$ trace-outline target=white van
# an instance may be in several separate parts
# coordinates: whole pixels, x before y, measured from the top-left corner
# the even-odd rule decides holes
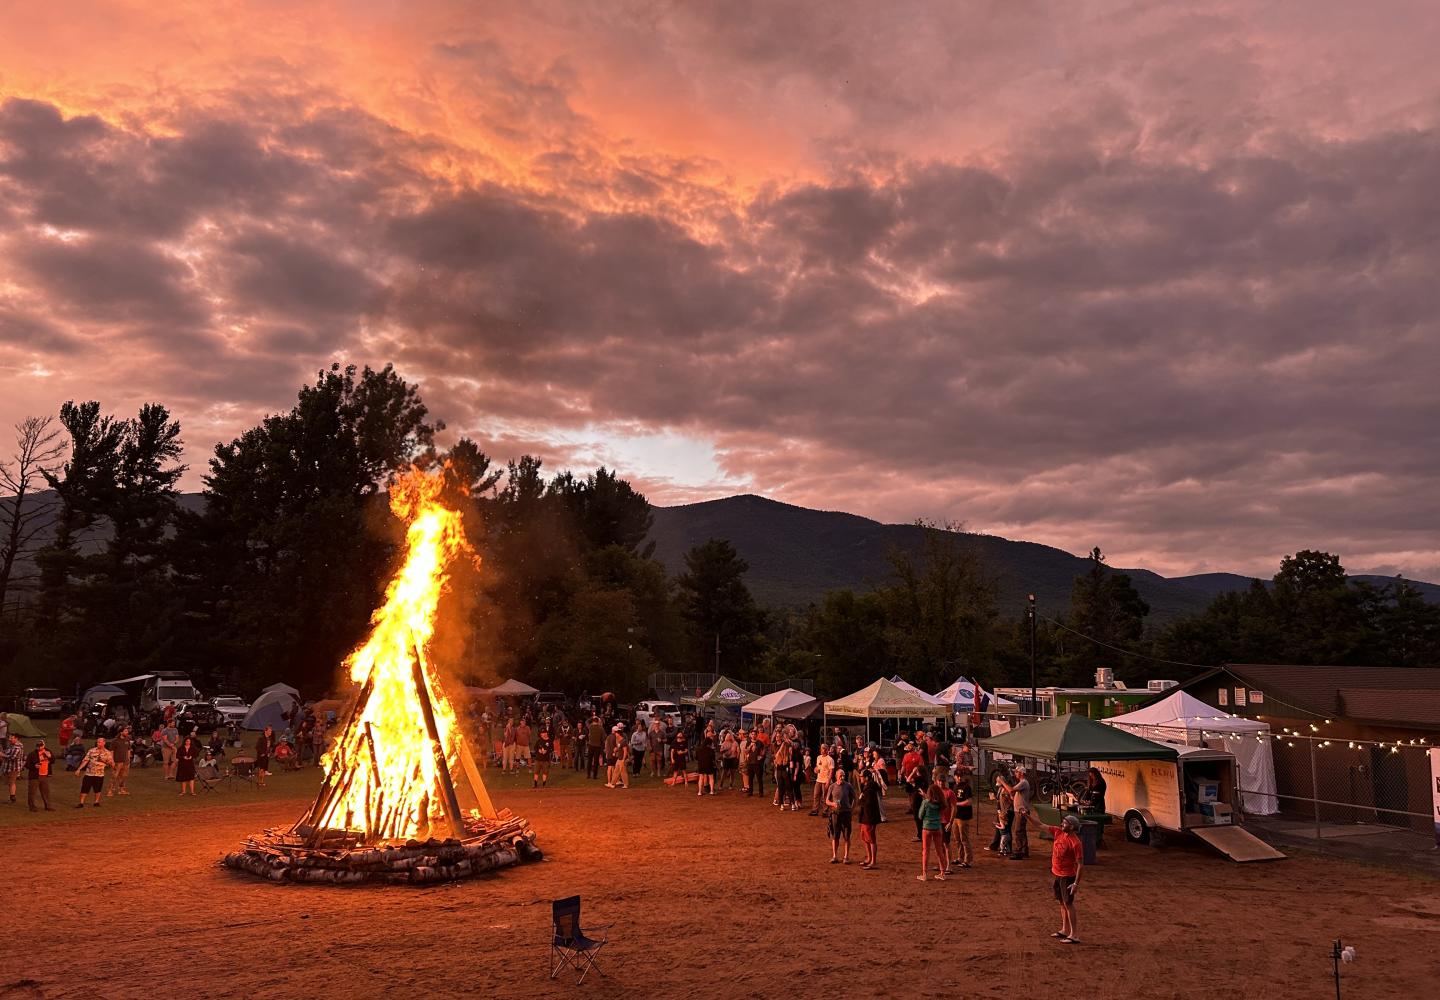
[[[678,706],[672,701],[640,701],[636,707],[636,718],[638,722],[647,727],[656,715],[661,716],[670,726],[678,726],[681,720],[680,712]]]

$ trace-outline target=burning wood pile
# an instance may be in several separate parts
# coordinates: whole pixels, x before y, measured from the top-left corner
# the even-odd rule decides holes
[[[423,652],[432,636],[439,600],[449,581],[448,567],[455,558],[477,559],[465,538],[460,514],[440,501],[445,477],[416,471],[401,478],[391,493],[391,510],[408,524],[405,562],[387,589],[385,601],[373,615],[370,638],[346,660],[350,676],[360,687],[334,746],[324,759],[325,781],[309,812],[287,830],[271,830],[249,838],[241,850],[225,856],[224,865],[278,881],[353,883],[380,881],[418,884],[464,878],[510,864],[542,857],[527,822],[493,806],[454,712]]]

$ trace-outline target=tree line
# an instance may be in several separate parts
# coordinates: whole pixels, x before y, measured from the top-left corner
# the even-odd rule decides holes
[[[387,510],[386,483],[410,466],[444,467],[452,502],[463,511],[481,567],[458,567],[436,634],[437,655],[462,677],[483,684],[514,675],[542,689],[642,697],[655,670],[719,671],[741,679],[810,678],[822,695],[841,696],[883,675],[899,674],[923,689],[936,690],[963,674],[987,686],[1029,683],[1032,631],[1027,618],[1000,611],[996,573],[959,525],[924,523],[919,546],[890,552],[888,578],[868,591],[837,590],[805,609],[762,609],[744,584],[746,564],[728,540],[712,539],[685,553],[683,570],[672,578],[653,556],[649,502],[613,470],[547,472],[538,458],[525,454],[500,466],[468,438],[438,449],[434,422],[417,389],[394,371],[331,367],[298,391],[295,405],[213,449],[198,504],[180,502],[182,428],[162,404],[147,404],[133,418],[104,413],[97,402],[65,403],[55,418],[33,417],[18,426],[13,457],[0,468],[0,692],[38,683],[65,689],[153,669],[186,669],[206,691],[251,692],[281,679],[315,695],[336,686],[341,661],[361,640],[400,552],[401,528]],[[1348,580],[1337,556],[1308,550],[1285,558],[1272,582],[1218,597],[1200,614],[1156,626],[1129,576],[1112,570],[1096,547],[1064,611],[1045,610],[1034,626],[1034,658],[1040,684],[1088,685],[1101,665],[1133,684],[1155,677],[1181,677],[1220,662],[1440,664],[1440,611],[1404,580],[1378,586]]]

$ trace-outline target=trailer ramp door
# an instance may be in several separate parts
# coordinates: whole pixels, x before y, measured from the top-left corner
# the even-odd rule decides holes
[[[1235,862],[1248,862],[1285,859],[1285,855],[1240,827],[1232,825],[1191,827],[1189,831],[1213,848]]]

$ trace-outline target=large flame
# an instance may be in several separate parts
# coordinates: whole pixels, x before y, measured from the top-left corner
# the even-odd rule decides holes
[[[316,825],[323,829],[358,831],[371,841],[419,836],[442,812],[440,769],[455,759],[457,726],[454,713],[424,655],[434,631],[438,604],[450,578],[448,568],[456,558],[478,559],[465,537],[460,513],[441,502],[444,473],[414,470],[402,476],[390,492],[390,510],[408,524],[404,563],[387,588],[385,600],[372,617],[372,630],[368,640],[346,660],[351,679],[359,685],[359,704],[325,760],[328,801],[323,791]],[[417,673],[429,699],[445,760],[439,760],[427,726]]]

